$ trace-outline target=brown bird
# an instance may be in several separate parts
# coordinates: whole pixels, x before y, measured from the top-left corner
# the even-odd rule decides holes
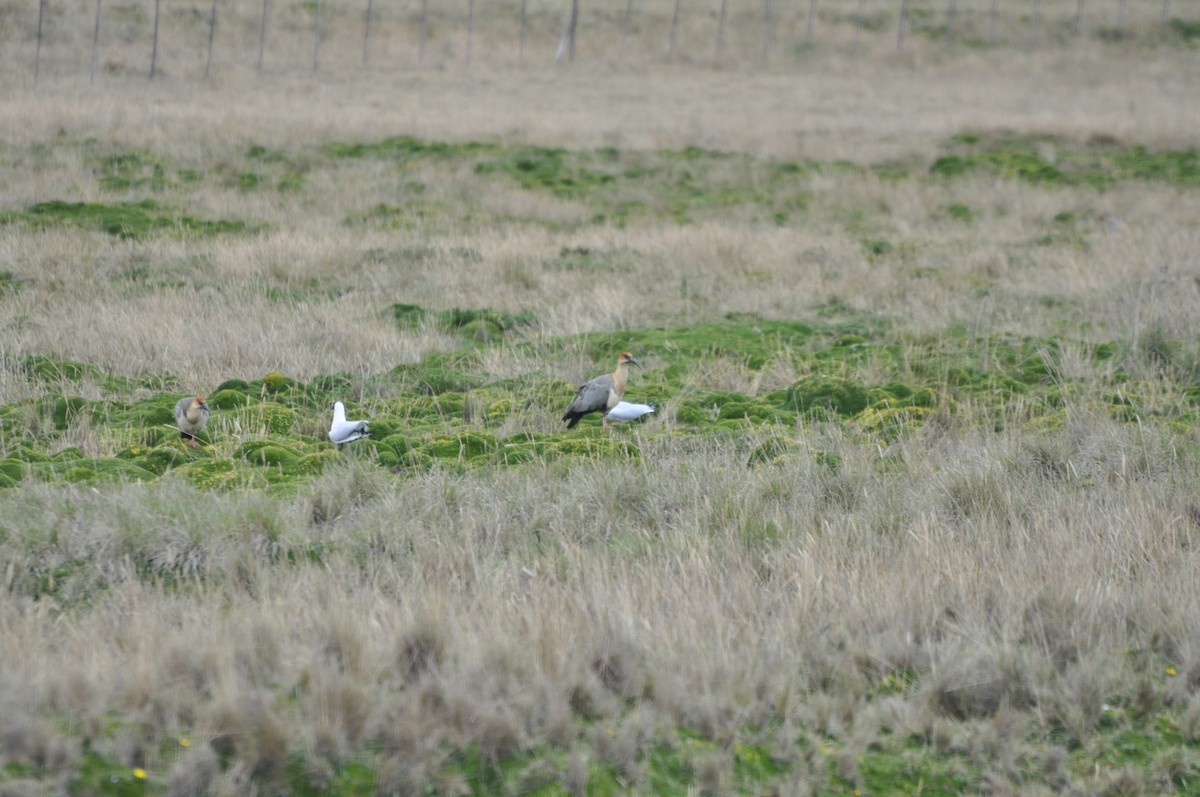
[[[619,403],[624,393],[628,376],[628,366],[632,364],[641,368],[641,364],[628,352],[624,352],[619,355],[614,372],[595,377],[579,387],[575,396],[563,414],[562,420],[568,421],[567,428],[573,428],[583,416],[596,412],[602,413],[602,426],[608,429],[606,414]]]
[[[186,440],[190,446],[199,446],[194,436],[204,429],[210,417],[210,412],[208,404],[203,396],[194,396],[181,399],[175,406],[174,415],[177,425],[181,432],[181,439]]]

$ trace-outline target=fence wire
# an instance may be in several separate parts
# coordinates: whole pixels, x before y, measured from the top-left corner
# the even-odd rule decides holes
[[[1115,44],[1151,39],[1193,46],[1200,40],[1200,2],[1177,0],[672,0],[463,0],[433,3],[426,0],[380,3],[369,0],[314,0],[284,4],[267,0],[47,0],[29,0],[0,6],[6,70],[14,78],[27,69],[31,77],[85,75],[93,82],[106,75],[145,73],[150,78],[181,76],[211,78],[227,70],[288,71],[363,67],[405,69],[581,63],[636,66],[652,63],[732,64],[751,63],[786,65],[825,51],[898,50],[920,47],[1072,47],[1088,41]]]

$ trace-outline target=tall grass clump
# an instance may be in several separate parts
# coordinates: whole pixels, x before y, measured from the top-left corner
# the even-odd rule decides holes
[[[1197,541],[1184,483],[1198,463],[1189,453],[1170,470],[1124,471],[1131,447],[1148,444],[1166,452],[1175,441],[1122,427],[1063,429],[1043,441],[1023,432],[930,445],[916,438],[901,445],[902,466],[879,459],[876,447],[844,442],[835,479],[853,485],[854,501],[830,505],[828,467],[807,453],[765,468],[747,468],[741,444],[719,441],[682,455],[661,442],[637,462],[613,467],[601,461],[565,469],[545,465],[493,474],[434,471],[398,482],[374,480],[357,465],[333,470],[292,498],[205,493],[172,479],[93,492],[66,486],[2,492],[4,561],[10,562],[4,613],[14,644],[6,653],[7,687],[39,678],[6,721],[9,735],[39,716],[70,715],[79,731],[45,730],[67,761],[79,760],[84,739],[111,759],[162,771],[179,783],[230,777],[284,784],[291,756],[316,752],[328,779],[338,777],[366,746],[376,771],[435,777],[461,765],[453,750],[476,750],[485,767],[531,755],[545,745],[579,751],[634,779],[654,778],[655,757],[670,750],[718,784],[733,776],[716,752],[681,750],[680,729],[720,742],[772,745],[784,726],[853,747],[900,728],[882,716],[884,696],[914,734],[965,733],[969,724],[1019,721],[1085,745],[1107,726],[1169,715],[1188,706],[1174,683],[1195,677],[1195,571],[1184,552]],[[1063,452],[1065,470],[1027,466],[1039,443]],[[165,751],[157,740],[184,736],[216,754]],[[45,617],[75,618],[66,634]],[[879,516],[898,512],[905,519],[889,528]],[[13,748],[10,761],[43,755]],[[90,651],[83,659],[62,654],[79,646]]]

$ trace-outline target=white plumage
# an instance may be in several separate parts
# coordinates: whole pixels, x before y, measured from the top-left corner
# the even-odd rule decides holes
[[[332,423],[328,435],[331,442],[340,445],[358,440],[370,435],[370,431],[366,420],[347,421],[344,404],[340,401],[334,403]]]
[[[655,412],[657,406],[653,403],[641,404],[621,401],[605,414],[606,420],[622,423],[638,419],[648,414]]]

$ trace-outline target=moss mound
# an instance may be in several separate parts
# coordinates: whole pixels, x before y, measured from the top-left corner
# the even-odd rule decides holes
[[[175,237],[243,232],[248,228],[246,222],[225,220],[211,221],[200,220],[161,206],[152,199],[131,203],[70,202],[55,200],[35,204],[23,211],[10,211],[0,214],[0,223],[22,222],[40,230],[60,226],[75,226],[99,230],[119,238],[134,239],[146,238],[153,234],[172,233]]]
[[[246,392],[231,388],[222,388],[207,398],[211,411],[222,410],[226,411],[238,409],[247,406],[253,399]]]
[[[46,480],[73,482],[107,482],[124,480],[143,481],[154,479],[157,474],[132,462],[115,458],[83,458],[71,456],[62,459],[33,464],[29,467],[32,473]]]
[[[153,427],[160,426],[175,429],[174,409],[182,395],[170,393],[161,393],[125,407],[113,407],[110,413],[110,418],[113,423],[135,427]],[[178,436],[177,429],[174,436]]]
[[[468,340],[481,343],[493,342],[500,339],[507,333],[522,327],[532,326],[537,318],[531,313],[506,313],[489,309],[477,309],[453,308],[443,311],[432,311],[413,304],[392,304],[392,313],[397,326],[403,329],[415,329],[431,323],[447,330],[456,332]]]
[[[301,457],[301,453],[291,448],[272,441],[254,441],[243,444],[236,449],[234,456],[254,465],[275,467],[286,470],[294,468],[298,463]]]
[[[152,392],[73,361],[28,357],[20,366],[54,392],[79,379],[92,385],[120,385],[137,399],[95,401],[57,392],[0,409],[5,485],[37,479],[90,481],[108,478],[144,479],[177,470],[196,485],[219,489],[294,485],[349,457],[401,474],[419,469],[501,467],[568,458],[639,458],[641,437],[710,436],[754,441],[746,459],[752,467],[782,462],[798,454],[786,430],[812,419],[839,425],[846,433],[886,441],[918,431],[936,411],[954,413],[966,406],[1007,423],[1062,425],[1064,406],[1097,399],[1061,377],[1059,342],[1002,334],[982,340],[957,330],[929,340],[884,340],[885,325],[855,321],[813,325],[733,315],[724,322],[681,328],[646,328],[577,336],[562,342],[590,353],[606,365],[618,350],[638,351],[647,368],[635,377],[628,399],[671,406],[670,423],[603,433],[598,415],[568,433],[556,420],[576,387],[555,374],[534,372],[503,379],[491,379],[483,361],[486,343],[474,343],[372,376],[324,375],[307,384],[275,371],[256,381],[225,380],[209,398],[214,413],[198,449],[181,444],[172,413],[181,392]],[[1153,378],[1135,382],[1123,368],[1105,365],[1112,373],[1110,415],[1121,422],[1146,422],[1165,405]],[[1136,357],[1186,375],[1193,348],[1166,340],[1146,353],[1115,343],[1090,346],[1095,362],[1119,364]],[[373,438],[339,452],[325,440],[331,402],[354,395],[366,397],[347,413],[370,420]],[[753,380],[756,373],[798,372],[806,375],[781,389],[755,394],[703,386],[715,368]],[[89,458],[73,444],[80,428],[100,436],[100,448],[118,452],[109,458]],[[437,318],[438,323],[514,322],[486,311],[453,311]],[[1199,400],[1194,378],[1184,384],[1172,422],[1179,427]],[[393,311],[415,317],[428,311],[411,307]],[[508,427],[524,430],[502,437],[495,430]],[[509,341],[503,346],[522,348],[534,345]],[[170,379],[141,380],[162,387]]]
[[[747,464],[751,467],[763,465],[777,465],[795,456],[801,450],[798,442],[792,438],[778,435],[768,438],[755,446],[751,451],[748,457]]]
[[[68,360],[58,360],[38,355],[28,355],[22,360],[21,369],[28,376],[44,383],[56,384],[63,382],[77,382],[85,378],[98,376],[98,370],[79,362]]]
[[[801,413],[816,414],[830,413],[842,416],[853,416],[865,410],[870,404],[870,395],[867,389],[861,385],[840,377],[830,377],[810,376],[797,381],[788,388],[783,398],[783,406]]]
[[[140,446],[132,446],[118,453],[119,458],[126,459],[143,468],[157,475],[162,475],[175,466],[197,459],[209,457],[206,449],[174,444],[169,444],[152,447]]]
[[[290,472],[299,476],[312,476],[320,474],[330,465],[342,461],[342,457],[336,449],[329,448],[312,453],[302,455],[295,462]]]
[[[420,449],[433,458],[465,462],[489,457],[495,453],[498,444],[494,437],[483,433],[466,431],[455,435],[436,437],[425,443]]]
[[[238,463],[229,459],[206,459],[191,462],[175,469],[197,487],[209,489],[258,488],[266,487],[270,484],[264,475],[252,466]]]
[[[10,457],[0,459],[0,476],[8,484],[2,486],[9,486],[22,480],[25,474],[26,468],[26,463],[18,459]]]
[[[251,390],[250,384],[244,380],[236,379],[231,379],[221,383],[214,392],[214,395],[226,390],[234,391],[245,394],[249,394]]]

